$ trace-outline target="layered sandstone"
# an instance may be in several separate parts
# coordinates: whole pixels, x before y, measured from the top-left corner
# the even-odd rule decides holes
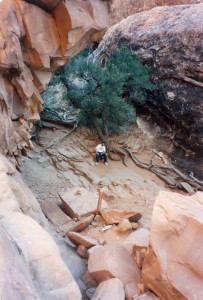
[[[79,0],[53,1],[35,0],[26,2],[21,0],[5,0],[0,2],[0,129],[0,153],[18,156],[21,152],[25,153],[27,147],[31,147],[29,131],[32,126],[32,122],[39,119],[39,113],[42,108],[42,100],[40,94],[50,79],[52,73],[59,67],[65,64],[70,58],[81,50],[89,43],[98,37],[97,35],[105,29],[108,23],[108,3],[100,0],[91,0],[85,1]]]
[[[203,234],[203,192],[198,192],[192,196],[186,196],[175,193],[167,192],[160,192],[156,200],[153,211],[150,236],[150,245],[144,263],[142,274],[145,284],[157,295],[164,300],[172,300],[177,299],[184,300],[188,299],[193,300],[203,298],[203,260],[202,256]]]
[[[67,266],[62,259],[59,248],[53,238],[48,232],[51,231],[49,225],[42,212],[39,204],[33,194],[25,185],[12,163],[7,160],[4,156],[0,154],[0,250],[1,254],[0,265],[0,273],[2,274],[0,282],[0,294],[2,299],[77,299],[81,299],[81,294],[78,286]],[[74,261],[74,268],[76,267],[75,260]]]
[[[131,15],[144,11],[149,10],[155,7],[160,6],[170,6],[188,4],[195,4],[202,3],[203,1],[203,0],[113,0],[112,3],[111,7],[110,22],[111,25],[115,24],[126,18]]]
[[[171,127],[171,131],[165,134],[168,135],[168,142],[174,141],[174,144],[167,146],[167,151],[174,156],[181,163],[181,167],[185,166],[188,171],[193,171],[198,177],[202,168],[202,116],[203,108],[202,104],[203,90],[203,73],[202,54],[203,42],[202,38],[203,26],[203,3],[201,4],[160,7],[141,13],[131,16],[110,28],[107,32],[99,46],[95,54],[95,59],[100,60],[104,59],[113,51],[123,44],[128,46],[139,56],[143,63],[147,64],[151,67],[152,73],[152,79],[156,85],[156,89],[152,95],[148,95],[148,100],[147,104],[155,116],[163,118],[161,125],[168,119]],[[157,128],[160,134],[159,138],[163,137],[165,133],[163,129]],[[153,146],[157,147],[158,143]]]

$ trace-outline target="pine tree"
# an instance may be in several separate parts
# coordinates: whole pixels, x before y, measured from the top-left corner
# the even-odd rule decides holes
[[[109,136],[111,133],[120,132],[124,126],[127,127],[136,122],[136,113],[132,101],[144,102],[146,90],[153,90],[154,86],[150,80],[148,67],[142,65],[138,58],[126,47],[122,47],[114,52],[103,67],[95,62],[90,61],[83,55],[74,58],[63,71],[62,76],[68,90],[68,96],[74,106],[80,109],[80,120],[85,123],[91,123],[95,128],[101,140],[109,147]]]

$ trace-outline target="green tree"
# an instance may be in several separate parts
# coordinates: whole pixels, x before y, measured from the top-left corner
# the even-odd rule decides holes
[[[80,108],[81,112],[80,117],[82,121],[91,120],[101,140],[105,142],[109,147],[109,134],[113,132],[119,132],[124,123],[128,125],[136,121],[136,116],[135,111],[132,105],[122,98],[126,78],[126,74],[121,74],[116,66],[112,66],[111,70],[92,62],[88,62],[84,61],[83,66],[80,65],[80,72],[77,73],[77,78],[70,80],[69,87],[68,96],[75,107]]]
[[[125,90],[127,93],[129,98],[134,102],[138,102],[144,104],[146,97],[146,92],[152,91],[155,89],[155,85],[151,82],[150,77],[150,67],[142,64],[138,57],[134,54],[125,46],[121,46],[120,48],[112,53],[109,60],[107,62],[107,66],[110,70],[112,66],[116,65],[120,72],[126,74]]]
[[[97,132],[101,140],[106,143],[107,147],[111,150],[109,142],[109,137],[111,133],[121,131],[124,126],[128,126],[136,121],[136,113],[132,101],[138,101],[143,103],[145,99],[145,94],[147,90],[152,90],[154,87],[150,80],[148,67],[144,66],[132,52],[127,47],[122,47],[114,52],[103,66],[89,60],[84,56],[80,56],[73,59],[63,71],[62,78],[68,89],[68,96],[74,106],[80,109],[80,119],[84,122],[91,121]]]

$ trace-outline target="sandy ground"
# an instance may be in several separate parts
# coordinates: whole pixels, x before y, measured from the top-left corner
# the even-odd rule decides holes
[[[110,207],[120,209],[134,210],[142,214],[141,225],[148,228],[150,227],[150,222],[154,201],[160,190],[164,190],[169,189],[162,180],[152,173],[135,165],[135,163],[128,157],[128,167],[125,166],[122,161],[109,160],[108,167],[101,162],[95,167],[95,146],[100,142],[95,133],[85,128],[78,128],[68,136],[61,142],[45,151],[44,148],[48,145],[64,136],[70,129],[58,126],[57,129],[42,129],[38,138],[38,144],[33,141],[35,151],[30,151],[24,159],[22,176],[37,198],[40,204],[45,200],[49,199],[61,206],[61,202],[58,193],[74,187],[83,187],[87,189],[97,189],[101,184],[109,196],[107,200]],[[156,156],[152,148],[146,143],[146,137],[138,127],[134,126],[130,133],[112,137],[112,144],[122,149],[123,145],[126,144],[130,147],[135,155],[141,160],[148,163],[152,161],[157,164],[163,164],[162,160]]]

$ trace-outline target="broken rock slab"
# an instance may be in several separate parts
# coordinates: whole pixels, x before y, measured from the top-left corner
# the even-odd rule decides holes
[[[137,222],[142,216],[141,214],[133,211],[117,210],[113,209],[103,208],[100,212],[102,216],[108,224],[116,224],[120,223],[123,219],[129,219],[129,221],[133,222]]]
[[[117,278],[113,278],[104,281],[100,283],[96,290],[92,299],[93,300],[105,300],[109,299],[114,300],[124,300],[125,298],[125,293],[124,286],[122,282],[122,281]]]
[[[63,206],[67,214],[72,218],[78,218],[91,215],[96,213],[97,206],[98,200],[98,195],[97,191],[88,191],[87,189],[81,188],[75,188],[68,191],[59,193],[59,195],[62,201]],[[107,204],[103,199],[102,204],[102,209],[107,208],[109,208]]]
[[[145,228],[138,228],[138,229],[130,233],[126,239],[125,240],[123,244],[124,247],[131,253],[133,253],[134,250],[140,250],[144,248],[147,248],[149,244],[149,230]]]
[[[41,208],[42,206],[42,211],[43,211],[45,215],[52,224],[58,226],[64,225],[66,223],[70,222],[72,219],[63,212],[53,201],[49,200],[44,200],[42,203]]]
[[[131,283],[134,288],[135,294],[138,293],[137,285],[140,280],[140,271],[133,259],[125,248],[119,245],[115,245],[111,244],[111,245],[100,246],[96,247],[90,252],[90,256],[88,262],[88,271],[99,283],[103,281],[107,280],[111,278],[117,278],[121,280],[124,285]],[[130,295],[133,296],[135,295]]]
[[[76,224],[72,226],[70,230],[71,231],[76,232],[80,232],[87,228],[90,225],[94,218],[94,215],[90,215],[90,216],[83,218],[77,222],[74,223]]]
[[[94,239],[88,236],[84,236],[78,233],[74,232],[69,232],[68,231],[67,236],[74,244],[78,246],[79,245],[83,245],[87,248],[88,248],[98,245],[98,244],[97,240]]]

